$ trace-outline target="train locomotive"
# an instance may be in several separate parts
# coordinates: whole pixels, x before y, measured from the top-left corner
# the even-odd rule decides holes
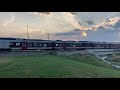
[[[110,42],[112,43],[104,42],[100,42],[84,41],[70,41],[54,40],[55,41],[51,40],[47,40],[33,39],[29,39],[13,38],[0,38],[0,51],[4,51],[19,50],[68,50],[73,49],[78,50],[93,49],[119,49],[120,47],[120,43],[116,43]]]

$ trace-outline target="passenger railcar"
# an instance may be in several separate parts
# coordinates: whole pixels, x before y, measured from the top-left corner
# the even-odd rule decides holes
[[[64,41],[60,40],[56,40],[54,41],[53,42],[53,49],[56,50],[61,49],[65,49],[65,45]]]
[[[114,49],[118,48],[119,50],[120,46],[120,43],[117,43],[113,42],[111,43],[110,44],[110,48]]]
[[[10,50],[9,46],[9,42],[8,42],[4,40],[0,40],[0,51],[4,51],[8,50],[9,51]]]
[[[109,49],[110,48],[110,44],[105,42],[93,42],[93,48],[98,49],[107,49],[108,48]]]
[[[21,43],[22,45],[21,41],[22,43],[21,39],[17,39],[16,37],[16,39],[12,38],[0,38],[0,50],[3,51],[3,50],[6,51],[4,50],[11,51],[13,49],[21,49]]]
[[[70,41],[54,40],[55,41],[50,40],[46,40],[32,39],[28,39],[12,38],[0,38],[0,50],[3,51],[19,50],[60,50],[64,49],[62,50],[67,49],[65,50],[72,49],[78,50],[91,49],[120,49],[120,43],[116,43],[104,42],[99,42],[83,41]]]
[[[26,49],[29,50],[44,50],[42,49],[46,50],[50,50],[53,49],[53,41],[49,40],[27,40],[26,43]]]
[[[82,46],[82,42],[80,41],[64,41],[64,46],[65,44],[64,48],[67,49],[79,49],[77,50],[84,48]]]
[[[4,51],[2,50],[9,50],[7,51],[12,50],[40,50],[38,49],[42,50],[40,49],[49,50],[53,49],[53,41],[49,40],[43,40],[29,39],[24,39],[10,38],[1,38],[0,41],[0,50]]]
[[[89,41],[82,41],[83,50],[84,49],[91,49],[95,46],[93,46],[93,42]]]

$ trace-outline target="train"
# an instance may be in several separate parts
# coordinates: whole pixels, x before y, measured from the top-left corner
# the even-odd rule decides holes
[[[120,49],[120,43],[118,42],[100,42],[84,41],[71,41],[55,40],[48,40],[34,39],[30,39],[14,38],[0,38],[0,51],[5,51],[20,50],[68,50],[73,49],[78,50],[93,49]]]

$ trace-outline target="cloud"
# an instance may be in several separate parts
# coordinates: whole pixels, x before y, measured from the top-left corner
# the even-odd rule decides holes
[[[11,14],[10,19],[6,20],[3,24],[4,27],[5,25],[5,27],[10,24],[14,22],[16,17],[15,15]]]
[[[91,29],[96,30],[107,29],[105,27],[100,25],[97,25]]]
[[[34,12],[32,13],[40,14],[51,15],[53,13],[51,12]],[[67,12],[70,13],[72,15],[76,15],[78,13],[74,12]]]
[[[55,36],[72,36],[77,35],[82,37],[86,37],[87,34],[85,34],[87,33],[82,30],[78,29],[75,29],[72,31],[61,33],[56,33]]]
[[[52,15],[52,12],[32,12],[32,14],[37,15],[41,15],[39,16],[43,15],[48,16]]]
[[[45,21],[44,21],[46,25],[46,22],[48,26],[53,25],[54,25],[53,27],[61,28],[65,28],[72,29],[77,28],[81,30],[99,30],[104,29],[104,30],[108,29],[113,30],[111,29],[116,29],[120,28],[120,17],[113,17],[111,18],[109,17],[114,15],[107,16],[106,14],[106,16],[105,15],[105,14],[100,17],[99,15],[97,13],[91,14],[89,17],[88,14],[84,14],[86,15],[86,19],[83,19],[83,21],[80,21],[77,19],[85,17],[83,16],[85,15],[81,16],[80,14],[80,17],[78,12],[58,12],[60,13],[54,12],[55,13],[51,12],[33,12],[33,14],[40,15],[40,16],[42,15]],[[95,17],[99,18],[99,19],[97,22]],[[106,17],[104,18],[103,20],[103,16],[104,16]],[[66,33],[65,29],[64,30]],[[99,16],[99,17],[98,17],[96,16]],[[107,17],[107,19],[105,19],[106,18]],[[88,26],[85,26],[86,25]]]
[[[69,12],[70,14],[74,15],[78,14],[75,12]]]
[[[120,28],[120,17],[113,17],[115,18],[106,19],[106,21],[104,21],[94,26],[92,29],[96,30],[103,29],[115,29]]]
[[[43,14],[49,15],[53,12],[37,12]]]
[[[113,28],[118,29],[120,28],[120,20],[118,20],[113,26]]]
[[[69,36],[76,35],[80,35],[80,33],[81,33],[79,29],[75,29],[72,31],[60,33],[57,33],[54,35],[59,36]]]
[[[43,20],[47,20],[46,21],[45,23],[52,22],[49,24],[55,23],[53,24],[60,25],[61,24],[62,25],[63,24],[70,27],[71,28],[78,28],[82,30],[83,28],[84,30],[84,27],[78,23],[78,22],[75,18],[75,17],[77,13],[75,12],[53,12],[55,13],[51,12],[34,12],[30,13],[41,17],[42,15],[42,18],[46,18]]]
[[[46,31],[44,30],[42,30],[38,28],[29,28],[29,33],[35,32],[46,33]]]
[[[93,25],[95,22],[91,20],[86,20],[85,22],[89,25]]]
[[[67,12],[68,13],[64,12],[62,13],[62,17],[64,17],[64,22],[68,23],[69,24],[74,28],[79,28],[80,30],[84,30],[85,28],[81,25],[79,24],[77,20],[76,20],[74,16]]]

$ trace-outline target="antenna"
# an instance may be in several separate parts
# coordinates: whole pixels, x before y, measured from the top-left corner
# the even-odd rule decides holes
[[[30,38],[28,32],[28,24],[27,26],[27,39],[29,39]]]

